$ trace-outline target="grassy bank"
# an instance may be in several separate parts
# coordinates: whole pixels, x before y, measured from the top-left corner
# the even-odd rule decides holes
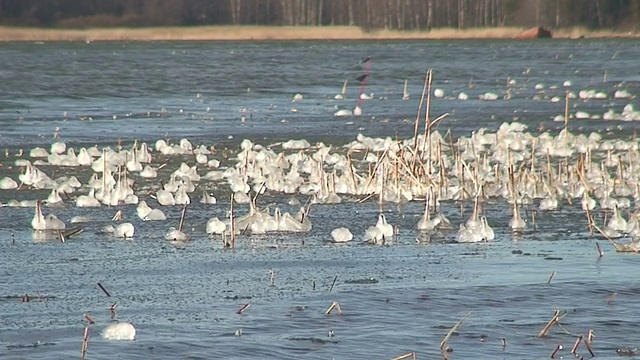
[[[478,28],[461,30],[445,28],[422,32],[404,32],[389,30],[379,30],[367,32],[358,27],[339,26],[323,27],[280,27],[258,26],[208,26],[204,27],[167,27],[145,28],[96,28],[79,30],[73,29],[53,29],[10,27],[0,27],[0,41],[158,41],[181,40],[331,40],[378,40],[411,39],[509,39],[515,37],[525,29],[519,28]],[[554,38],[576,38],[580,37],[595,38],[626,37],[639,37],[639,33],[618,33],[610,31],[590,31],[579,28],[554,31]]]

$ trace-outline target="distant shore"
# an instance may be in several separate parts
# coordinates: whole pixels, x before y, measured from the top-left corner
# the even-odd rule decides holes
[[[258,40],[394,40],[449,39],[512,39],[527,29],[514,27],[504,28],[481,28],[461,29],[442,28],[419,32],[405,32],[390,30],[377,30],[366,32],[356,26],[296,27],[252,26],[203,26],[201,27],[160,27],[138,28],[101,28],[79,29],[54,29],[19,27],[0,27],[0,41],[191,41],[229,41]],[[582,28],[552,30],[554,38],[640,38],[640,33],[607,31],[609,30],[593,31]]]

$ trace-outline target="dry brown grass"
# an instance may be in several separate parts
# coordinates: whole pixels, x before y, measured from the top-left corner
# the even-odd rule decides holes
[[[372,40],[429,39],[512,39],[525,29],[519,28],[481,28],[460,30],[447,28],[421,32],[403,32],[391,30],[379,30],[367,32],[358,27],[348,26],[314,27],[281,27],[259,26],[206,26],[204,27],[163,27],[129,28],[124,27],[108,28],[73,29],[54,29],[7,27],[0,27],[0,41],[158,41],[181,40],[291,40]],[[639,33],[618,33],[610,31],[598,31],[594,32],[581,28],[554,31],[554,38],[574,38],[585,37],[589,38],[604,37],[639,37]]]

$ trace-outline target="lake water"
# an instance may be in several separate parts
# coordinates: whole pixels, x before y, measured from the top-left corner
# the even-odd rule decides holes
[[[577,336],[595,330],[594,352],[599,359],[617,359],[616,348],[640,346],[640,282],[636,273],[639,257],[616,253],[606,241],[599,241],[605,253],[600,259],[579,204],[564,204],[561,210],[538,215],[536,228],[516,237],[508,228],[510,210],[502,201],[489,202],[483,210],[497,234],[495,242],[479,244],[455,244],[455,231],[438,234],[429,242],[414,229],[425,205],[419,202],[383,206],[389,222],[399,227],[399,235],[388,246],[366,246],[357,241],[342,245],[328,243],[330,231],[339,226],[349,227],[358,241],[380,211],[375,201],[312,206],[313,230],[307,234],[240,236],[236,250],[223,249],[220,239],[204,234],[204,225],[210,216],[224,217],[230,203],[223,189],[208,187],[220,196],[218,205],[191,204],[185,224],[194,241],[178,245],[162,240],[167,227],[177,225],[182,207],[163,208],[169,220],[160,225],[127,217],[137,227],[134,241],[113,240],[95,232],[110,219],[117,208],[81,209],[70,206],[53,210],[64,221],[81,212],[105,221],[88,224],[83,234],[66,242],[35,240],[30,227],[33,209],[0,207],[0,357],[4,359],[78,358],[85,324],[82,314],[89,311],[95,319],[87,351],[87,359],[221,359],[388,359],[414,350],[420,359],[440,358],[439,343],[456,321],[471,313],[448,343],[454,359],[546,359],[559,343],[566,359]],[[563,126],[552,118],[564,112],[564,101],[550,102],[553,96],[564,98],[565,90],[597,90],[609,95],[604,100],[572,101],[572,113],[583,111],[599,118],[610,109],[619,113],[629,103],[638,105],[637,99],[617,99],[612,95],[619,89],[638,96],[640,47],[636,40],[579,40],[542,41],[248,42],[190,42],[0,43],[0,147],[9,149],[10,156],[1,158],[0,177],[19,173],[13,166],[16,150],[51,144],[56,126],[61,139],[74,147],[94,144],[114,146],[119,139],[125,142],[188,138],[195,143],[235,148],[243,137],[264,144],[299,137],[341,146],[361,132],[369,136],[410,137],[426,70],[434,68],[434,88],[443,89],[445,98],[433,99],[432,114],[451,113],[438,127],[458,137],[483,127],[494,130],[505,121],[519,120],[535,131],[540,125],[555,132]],[[570,122],[571,132],[599,131],[605,136],[628,138],[636,123],[589,119]],[[138,332],[134,342],[103,341],[98,333],[110,321],[109,304],[117,302],[117,319],[133,322]],[[361,86],[354,79],[366,70],[360,59],[370,56],[370,77],[365,91],[375,98],[362,102],[363,117],[333,117],[336,108],[354,109]],[[443,203],[443,210],[456,226],[469,216],[471,204]],[[48,191],[0,190],[0,200],[46,198]],[[556,307],[567,314],[546,339],[536,337]],[[284,197],[268,193],[258,202],[278,205],[291,212]],[[46,169],[59,176],[77,173],[85,182],[89,176],[76,169]],[[344,314],[323,314],[332,301],[339,301]],[[349,80],[345,100],[335,100],[344,80]],[[401,101],[405,79],[409,80],[410,101]],[[500,95],[497,101],[478,100],[487,91]],[[111,292],[108,298],[97,286],[98,281]],[[457,100],[460,91],[469,94],[469,101]],[[122,206],[126,214],[134,214],[134,206]],[[240,315],[235,312],[246,303],[251,306]],[[291,102],[296,93],[304,95],[301,101]],[[31,302],[20,301],[25,293],[31,295]],[[618,294],[613,303],[606,302],[613,292]],[[582,344],[579,353],[589,356]]]

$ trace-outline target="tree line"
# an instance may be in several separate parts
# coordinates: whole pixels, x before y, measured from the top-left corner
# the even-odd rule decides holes
[[[624,30],[637,30],[640,25],[640,1],[636,0],[0,0],[0,25],[74,28],[124,26],[135,27],[154,26],[243,25],[302,26],[321,26],[344,25],[359,26],[366,30],[389,29],[408,31],[447,27],[452,28],[496,27],[514,26],[523,27],[540,26],[556,28],[581,26],[593,29],[605,28]]]

